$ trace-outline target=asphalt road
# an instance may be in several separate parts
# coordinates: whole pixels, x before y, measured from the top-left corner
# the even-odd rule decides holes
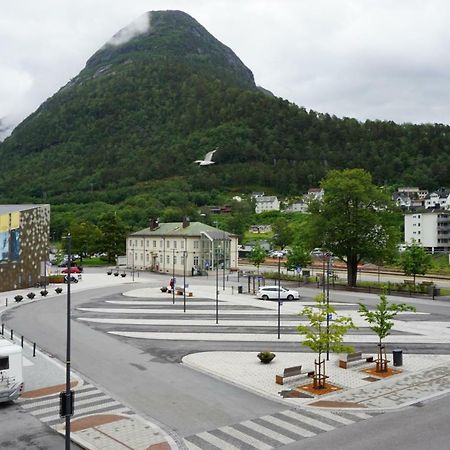
[[[263,398],[185,367],[178,363],[184,355],[193,352],[211,350],[239,350],[260,351],[258,344],[250,342],[240,343],[223,342],[134,340],[105,334],[109,327],[98,325],[90,325],[72,320],[72,367],[100,387],[113,395],[124,404],[182,437],[267,414],[272,414],[285,409],[284,405]],[[318,436],[288,448],[337,448],[355,449],[386,448],[408,448],[397,446],[406,442],[416,445],[409,448],[447,448],[440,446],[442,437],[448,436],[448,427],[443,420],[449,421],[450,399],[443,399],[418,408],[410,408],[406,411],[386,414],[367,421]],[[65,327],[66,305],[63,297],[56,297],[42,302],[31,303],[9,311],[3,317],[3,321],[17,332],[58,358],[64,362],[66,348]],[[122,290],[134,289],[133,284],[111,288],[105,288],[72,294],[72,306],[75,318],[82,315],[74,309],[80,306],[104,306],[105,300],[119,298]],[[421,311],[428,312],[431,316],[423,316],[423,320],[450,321],[450,304],[422,299],[407,299],[408,303],[413,304]],[[332,301],[356,302],[363,296],[365,303],[374,305],[377,301],[377,296],[340,292],[335,292]],[[415,344],[402,347],[412,352],[449,353],[450,349],[434,344]],[[419,418],[426,427],[427,439],[412,439],[413,432],[419,433],[417,427],[408,432],[408,427],[413,428],[412,421]],[[298,349],[298,344],[279,342],[272,349],[277,351]],[[311,299],[317,291],[313,289],[303,289],[302,296]],[[416,446],[421,442],[429,442],[426,447]]]

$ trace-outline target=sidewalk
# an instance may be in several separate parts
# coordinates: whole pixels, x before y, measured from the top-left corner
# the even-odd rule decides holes
[[[190,355],[183,358],[183,363],[190,367],[266,397],[293,406],[356,409],[364,408],[372,411],[397,409],[435,397],[450,393],[450,355],[403,355],[403,366],[394,368],[398,373],[385,378],[363,371],[374,366],[374,363],[356,364],[347,369],[338,368],[338,356],[332,354],[326,366],[326,372],[329,377],[327,381],[338,389],[334,392],[317,396],[314,391],[301,389],[312,382],[304,375],[286,381],[284,385],[275,384],[275,375],[283,372],[284,368],[302,365],[304,371],[314,370],[314,355],[310,353],[296,353],[278,352],[274,360],[269,364],[261,364],[256,356],[256,352],[205,352]]]
[[[71,369],[71,386],[75,393],[75,414],[71,419],[71,440],[83,448],[93,450],[171,450],[185,447],[176,443],[174,438],[167,433],[157,424],[139,416],[133,411],[91,384]],[[59,393],[65,390],[65,365],[38,349],[34,358],[32,345],[24,341],[24,372],[25,390],[18,402],[26,412],[35,416],[59,433],[65,435],[65,419],[59,417]],[[18,291],[0,293],[0,313],[23,304],[44,300],[39,293],[41,289],[34,288]],[[115,279],[104,274],[84,274],[82,281],[71,285],[72,292],[117,284],[124,284],[131,281],[125,278]],[[59,295],[54,290],[57,285],[46,288],[49,292],[46,299]],[[14,296],[20,294],[25,298],[17,304],[14,300]],[[35,292],[36,296],[32,301],[25,296],[29,292]],[[64,292],[59,297],[64,301],[67,286],[63,285]],[[5,330],[5,338],[10,338],[9,330]],[[20,345],[19,337],[15,336],[15,343]],[[136,278],[135,282],[147,282]],[[8,307],[5,306],[8,297]]]

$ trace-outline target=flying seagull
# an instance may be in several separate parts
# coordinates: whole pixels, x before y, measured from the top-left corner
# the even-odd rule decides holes
[[[205,155],[204,160],[199,160],[193,161],[201,166],[210,165],[215,163],[212,159],[213,154],[217,151],[218,147],[217,146],[214,150],[209,152]]]

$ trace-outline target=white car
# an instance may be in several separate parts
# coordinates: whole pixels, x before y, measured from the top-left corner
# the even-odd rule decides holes
[[[273,299],[278,300],[279,297],[281,301],[282,300],[290,300],[299,299],[299,292],[297,291],[288,289],[280,285],[279,296],[278,295],[278,285],[273,286],[267,286],[261,287],[258,291],[257,296],[259,299],[266,300]]]

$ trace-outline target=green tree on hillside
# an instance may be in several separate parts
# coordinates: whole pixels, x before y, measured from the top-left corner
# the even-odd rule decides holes
[[[94,224],[87,222],[83,222],[81,223],[74,223],[69,227],[69,231],[72,237],[72,253],[81,255],[81,260],[88,255],[101,251],[102,233],[100,229]]]
[[[348,169],[340,171],[330,171],[325,179],[321,181],[321,186],[324,190],[324,200],[311,202],[309,209],[308,224],[305,228],[310,248],[317,247],[325,248],[342,260],[347,263],[347,281],[349,286],[356,286],[358,264],[362,261],[380,260],[385,254],[390,254],[399,241],[399,233],[393,210],[393,206],[388,194],[373,184],[371,174],[361,169]]]

